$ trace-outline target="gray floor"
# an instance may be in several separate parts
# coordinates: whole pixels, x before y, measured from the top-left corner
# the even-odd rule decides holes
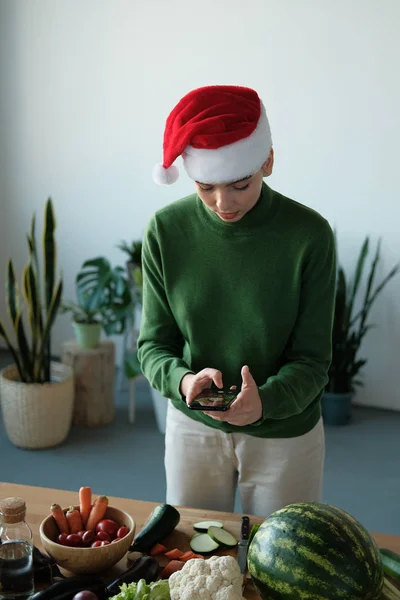
[[[117,393],[115,422],[110,426],[93,430],[74,427],[67,442],[58,448],[36,451],[28,451],[16,448],[9,442],[0,419],[0,480],[77,491],[81,485],[90,485],[96,494],[104,493],[110,495],[162,502],[165,498],[165,481],[163,461],[164,437],[157,431],[148,385],[140,382],[137,386],[137,417],[135,425],[128,424],[127,393]],[[355,409],[352,423],[343,428],[326,428],[326,455],[324,489],[324,500],[348,510],[372,531],[400,535],[399,501],[400,495],[400,413],[359,408]],[[8,357],[0,351],[0,367],[8,362]],[[240,506],[237,502],[236,509],[240,512]]]

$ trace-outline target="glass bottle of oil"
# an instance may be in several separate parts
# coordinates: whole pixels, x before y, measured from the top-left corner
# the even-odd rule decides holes
[[[26,516],[26,504],[23,498],[16,497],[0,500],[0,600],[27,600],[34,594],[33,556],[33,539],[32,532],[25,520]]]

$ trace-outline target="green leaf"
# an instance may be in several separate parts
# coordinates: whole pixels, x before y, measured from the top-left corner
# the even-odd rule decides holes
[[[21,362],[23,366],[23,370],[25,378],[24,381],[29,382],[33,382],[33,367],[32,358],[30,350],[26,336],[25,329],[22,318],[22,314],[21,312],[17,315],[16,326],[16,332],[17,340],[21,358]]]
[[[46,204],[45,213],[45,220],[43,236],[44,266],[45,290],[45,298],[47,311],[49,309],[53,295],[55,278],[56,252],[56,246],[54,236],[55,227],[56,227],[54,214],[52,200],[49,198]]]
[[[102,257],[98,257],[87,261],[83,264],[81,271],[76,278],[77,290],[77,294],[80,304],[90,311],[99,311],[104,303],[104,293],[107,288],[109,281],[112,276],[112,269],[109,261]]]
[[[43,332],[37,357],[34,366],[34,380],[38,382],[44,362],[44,357],[48,339],[58,311],[61,301],[63,285],[61,279],[53,292],[53,296],[48,310]]]
[[[129,258],[129,261],[134,263],[137,265],[141,265],[142,259],[142,240],[134,241],[129,245],[125,240],[116,245],[120,250],[127,254]]]
[[[399,271],[400,265],[395,265],[389,273],[381,282],[377,287],[371,297],[369,301],[369,310],[375,301],[378,296],[387,284]]]
[[[11,341],[1,320],[0,321],[0,336],[5,340],[7,347],[11,354],[18,371],[19,377],[22,382],[26,381],[26,379],[23,366],[19,357]]]
[[[35,290],[34,294],[36,299],[36,307],[34,312],[36,316],[35,331],[36,331],[34,344],[33,355],[36,355],[37,344],[43,333],[43,321],[41,309],[42,305],[40,283],[40,269],[37,250],[35,227],[36,221],[35,214],[32,215],[30,235],[28,238],[28,244],[30,255],[30,261],[34,277],[35,285]],[[30,273],[30,275],[30,281],[32,278]],[[33,284],[31,280],[31,287]]]
[[[367,360],[365,359],[361,359],[356,361],[352,364],[350,371],[350,375],[352,378],[356,375],[367,362]]]
[[[26,275],[27,280],[26,285],[29,294],[28,303],[28,315],[30,324],[32,340],[32,357],[36,355],[38,344],[41,334],[41,330],[40,326],[41,322],[41,318],[39,300],[37,296],[37,290],[38,286],[34,269],[32,263],[29,263]]]
[[[374,258],[372,262],[364,296],[363,304],[361,309],[351,320],[351,326],[355,325],[355,324],[361,317],[361,321],[359,327],[361,331],[363,326],[368,315],[369,310],[368,305],[369,305],[370,295],[374,280],[377,266],[379,262],[380,256],[380,241],[379,239],[377,246]]]
[[[334,316],[333,337],[335,343],[347,335],[347,331],[346,327],[347,323],[347,306],[346,301],[347,297],[346,282],[345,274],[342,268],[339,268],[338,273],[338,278],[336,291],[335,312]]]
[[[354,304],[358,289],[360,284],[364,269],[365,262],[368,254],[369,248],[369,238],[367,237],[364,242],[361,249],[357,263],[356,267],[356,271],[349,304],[348,313],[348,325],[351,321]]]
[[[120,334],[125,330],[126,324],[134,305],[128,282],[123,268],[118,266],[113,268],[108,260],[103,257],[98,257],[85,262],[76,278],[78,303],[87,311],[98,312],[101,316],[104,331],[107,335]]]
[[[34,249],[33,242],[31,238],[28,234],[27,236],[28,248],[28,252],[30,256],[32,256]]]
[[[8,310],[9,316],[14,329],[15,329],[16,325],[17,316],[19,311],[19,306],[18,287],[16,279],[15,272],[13,264],[9,259],[7,267],[7,294],[6,299]]]

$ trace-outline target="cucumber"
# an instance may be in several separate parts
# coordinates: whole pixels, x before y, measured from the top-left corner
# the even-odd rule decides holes
[[[260,527],[260,524],[254,524],[251,529],[250,532],[248,544],[249,546],[254,536]]]
[[[197,533],[191,538],[190,543],[190,547],[193,552],[203,554],[207,554],[213,552],[219,548],[219,544],[208,535],[208,533]]]
[[[207,521],[204,521],[198,522],[193,525],[194,530],[198,531],[199,532],[207,532],[209,528],[209,527],[214,526],[219,528],[223,528],[223,523],[219,521],[211,520]]]
[[[143,527],[134,539],[133,544],[129,547],[129,552],[137,551],[145,553],[150,551],[155,544],[160,542],[170,534],[178,524],[180,520],[180,513],[172,506],[168,504],[162,504],[157,506],[152,512]]]
[[[220,545],[227,547],[235,547],[238,543],[235,537],[230,533],[224,529],[218,528],[220,527],[210,526],[207,533],[214,541]]]
[[[396,553],[389,549],[384,548],[380,548],[380,554],[383,567],[385,573],[395,579],[400,580],[400,555]]]

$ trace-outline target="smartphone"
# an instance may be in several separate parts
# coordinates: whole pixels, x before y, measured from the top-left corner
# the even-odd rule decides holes
[[[227,411],[233,402],[234,402],[238,395],[238,391],[235,389],[231,389],[227,391],[223,390],[210,388],[202,391],[192,402],[188,407],[191,410],[214,411]]]

